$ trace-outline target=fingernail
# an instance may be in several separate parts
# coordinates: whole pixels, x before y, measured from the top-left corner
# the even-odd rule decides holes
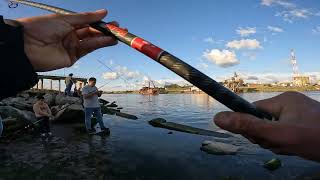
[[[225,113],[221,113],[217,115],[216,114],[215,120],[214,118],[216,125],[218,125],[220,127],[226,127],[230,126],[230,120],[226,114]]]
[[[101,9],[96,11],[96,12],[100,13],[108,11],[105,9]]]

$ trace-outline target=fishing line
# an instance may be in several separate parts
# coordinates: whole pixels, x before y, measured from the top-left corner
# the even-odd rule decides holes
[[[263,119],[272,120],[274,119],[272,115],[259,109],[257,109],[255,105],[247,101],[230,90],[185,62],[162,49],[139,37],[129,32],[125,29],[116,26],[102,21],[98,21],[98,22],[90,24],[90,26],[100,31],[108,36],[112,36],[131,47],[142,53],[174,72],[178,75],[197,87],[212,97],[232,110],[238,112],[247,113]],[[71,11],[40,3],[24,0],[10,0],[10,2],[20,3],[26,5],[42,9],[56,13],[66,15],[76,13]]]

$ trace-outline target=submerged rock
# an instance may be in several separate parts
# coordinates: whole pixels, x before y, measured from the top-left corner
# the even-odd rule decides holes
[[[112,104],[106,105],[106,107],[118,107],[117,103],[116,105],[115,102],[110,103]]]
[[[263,167],[271,171],[273,171],[281,167],[282,165],[281,160],[277,158],[274,158],[264,163]]]
[[[237,153],[239,149],[239,147],[229,144],[218,142],[208,141],[204,141],[202,144],[201,148],[200,148],[201,150],[206,152],[210,154],[221,155],[233,155]]]
[[[211,136],[222,138],[227,138],[232,137],[231,135],[217,132],[204,129],[197,128],[189,126],[176,123],[172,122],[168,122],[164,119],[160,118],[155,118],[157,119],[150,120],[148,123],[153,126],[167,129],[172,130],[194,134],[202,135]]]
[[[103,106],[109,104],[109,101],[105,100],[101,98],[99,98],[99,102],[103,104]]]
[[[125,113],[116,111],[115,114],[115,115],[123,118],[135,120],[139,118],[137,116]]]
[[[120,109],[113,109],[106,106],[101,106],[102,115],[103,114],[115,115],[123,118],[135,120],[139,118],[137,116],[126,113],[120,112]]]
[[[116,115],[115,114],[116,110],[115,112],[114,110],[109,108],[105,106],[101,106],[101,110],[102,114]]]

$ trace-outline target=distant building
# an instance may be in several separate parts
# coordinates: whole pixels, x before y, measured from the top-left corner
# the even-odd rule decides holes
[[[190,91],[194,93],[198,93],[202,92],[198,87],[194,86],[193,85],[190,89]]]
[[[293,85],[296,86],[305,86],[310,85],[310,78],[309,76],[305,76],[299,75],[301,76],[294,76],[293,79]]]

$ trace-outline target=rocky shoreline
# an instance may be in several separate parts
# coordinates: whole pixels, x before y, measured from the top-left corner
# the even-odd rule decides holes
[[[39,93],[28,91],[24,92],[20,93],[15,97],[10,97],[5,99],[0,102],[0,115],[3,119],[4,129],[3,136],[7,136],[28,125],[34,125],[37,121],[33,111],[33,105],[36,101],[36,97]],[[84,109],[82,104],[83,100],[79,97],[74,97],[66,96],[62,93],[54,92],[48,92],[44,94],[45,100],[49,106],[52,112],[53,116],[50,123],[58,123],[73,124],[76,130],[81,130],[81,132],[85,131],[84,122],[83,124],[84,116]],[[137,119],[136,116],[120,112],[120,108],[113,102],[111,103],[103,99],[100,99],[102,113],[105,114],[115,115],[130,119]],[[96,125],[96,121],[93,121],[92,125]]]

